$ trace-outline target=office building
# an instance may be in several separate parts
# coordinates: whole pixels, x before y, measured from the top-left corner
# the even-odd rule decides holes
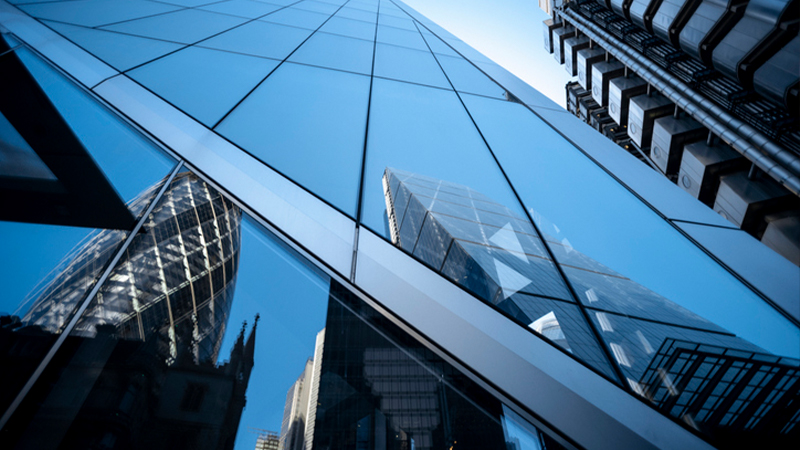
[[[280,436],[276,433],[264,430],[266,431],[259,434],[256,444],[255,450],[280,450]]]
[[[799,93],[800,89],[800,40],[796,24],[797,2],[753,0],[743,2],[632,0],[577,0],[554,5],[549,2],[539,6],[553,17],[543,23],[545,46],[577,81],[566,84],[568,110],[734,224],[800,267],[800,139]]]
[[[216,360],[224,333],[235,289],[240,243],[241,210],[193,174],[186,172],[177,175],[167,186],[165,200],[154,209],[146,225],[147,232],[136,236],[122,259],[75,326],[73,333],[93,337],[97,325],[112,324],[119,328],[121,336],[142,340],[155,329],[169,342],[170,353],[174,358],[177,351],[177,337],[188,328],[194,339],[194,357],[196,361]],[[122,237],[117,231],[107,230],[97,234],[70,260],[66,261],[64,270],[46,286],[22,317],[22,321],[40,326],[51,333],[63,330],[69,311],[73,310],[78,299],[69,287],[89,285],[97,275],[96,255],[107,255],[119,246]],[[131,209],[142,210],[145,203],[151,201],[155,186],[133,202]]]
[[[3,380],[1,427],[5,448],[25,447],[16,431],[44,425],[32,414],[53,382],[71,386],[59,402],[87,412],[96,405],[90,384],[68,363],[119,373],[147,358],[135,350],[115,357],[112,344],[157,347],[163,371],[194,364],[201,371],[236,365],[230,387],[241,409],[223,448],[255,448],[259,437],[243,428],[279,430],[303,448],[707,448],[735,441],[777,445],[797,438],[796,419],[768,411],[791,410],[798,387],[794,376],[800,355],[800,276],[797,267],[433,22],[397,0],[164,0],[86,0],[34,3],[1,0],[0,5],[0,132],[4,162],[0,174],[2,261],[12,261],[0,275],[6,291],[0,303],[4,336],[25,337],[29,346],[3,341],[0,352],[14,361],[15,379]],[[192,410],[225,404],[221,389],[202,390],[203,377],[186,372],[183,398],[161,404],[188,408],[148,429],[147,440],[187,434]],[[84,416],[102,448],[127,448],[115,434],[131,415],[107,421]],[[232,324],[261,317],[251,341]],[[51,420],[65,426],[70,412],[53,409]],[[192,193],[183,205],[175,199],[171,185]],[[304,409],[304,426],[285,434]],[[162,213],[166,240],[157,245]],[[736,373],[742,383],[726,383]]]

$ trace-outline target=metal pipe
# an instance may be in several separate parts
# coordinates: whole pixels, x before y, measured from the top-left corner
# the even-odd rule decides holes
[[[574,23],[583,26],[582,32],[604,48],[617,50],[616,58],[626,65],[631,67],[638,75],[651,84],[665,96],[732,147],[796,195],[800,196],[800,158],[774,143],[752,127],[694,92],[684,83],[624,44],[621,44],[617,38],[573,11],[565,9],[559,13],[566,16]]]

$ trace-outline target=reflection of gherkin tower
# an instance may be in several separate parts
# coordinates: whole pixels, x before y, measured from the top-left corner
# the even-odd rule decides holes
[[[116,324],[120,337],[146,340],[156,331],[169,341],[169,353],[175,356],[178,340],[191,340],[196,361],[216,360],[223,338],[234,292],[241,241],[241,210],[192,173],[181,173],[175,177],[150,215],[141,232],[134,239],[76,325],[74,333],[91,336],[95,334],[95,326],[102,324]],[[52,331],[59,331],[80,299],[70,297],[70,291],[45,288],[24,319]],[[108,235],[120,232],[104,231],[80,248],[75,261],[92,261],[93,255],[107,253],[119,244],[120,237],[110,239]],[[78,278],[87,276],[87,271],[75,266],[50,282],[50,286],[92,283]],[[148,191],[131,205],[132,209],[142,208],[151,197]]]

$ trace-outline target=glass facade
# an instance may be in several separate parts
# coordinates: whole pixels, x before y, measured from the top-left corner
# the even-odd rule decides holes
[[[685,209],[694,226],[713,231],[726,226],[712,215],[697,214],[689,197],[673,196],[666,210],[621,181],[589,155],[595,144],[578,128],[565,133],[566,112],[542,111],[541,95],[401,2],[389,0],[90,0],[38,2],[0,0],[0,71],[10,75],[0,82],[0,191],[4,297],[0,302],[2,440],[7,448],[431,449],[436,448],[515,449],[689,447],[750,443],[787,445],[800,434],[800,317],[753,286],[680,228],[672,211]],[[781,278],[777,291],[800,292],[800,273]],[[771,259],[752,262],[769,269]]]

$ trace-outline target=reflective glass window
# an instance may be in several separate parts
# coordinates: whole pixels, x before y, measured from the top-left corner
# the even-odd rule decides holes
[[[426,42],[430,48],[432,52],[439,54],[460,58],[461,56],[457,53],[448,45],[443,41],[437,37],[432,34],[424,32],[427,31],[422,27],[420,27],[420,31],[421,30]]]
[[[293,5],[294,8],[327,14],[333,13],[338,10],[342,2],[335,4],[310,0],[307,0]]]
[[[124,71],[157,58],[166,54],[181,49],[183,45],[175,43],[89,28],[74,26],[57,22],[45,22],[48,26],[118,70]]]
[[[278,240],[223,195],[192,173],[184,170],[169,183],[162,198],[145,221],[146,232],[137,236],[59,350],[3,431],[6,444],[34,448],[142,447],[157,448],[177,446],[251,448],[448,448],[452,446],[479,449],[505,447],[507,441],[546,442],[549,449],[562,448],[464,374]],[[16,340],[26,343],[34,338],[14,331]],[[42,308],[57,308],[57,301],[44,300]]]
[[[0,347],[4,360],[4,369],[0,375],[0,410],[5,411],[38,366],[87,294],[96,284],[103,271],[177,162],[113,114],[93,98],[27,49],[19,49],[0,57],[0,71],[5,75],[0,108],[0,161],[15,164],[13,172],[0,171],[0,194],[5,206],[0,221],[0,234],[3,238],[0,257],[8,270],[0,271],[4,294],[0,300]],[[46,313],[36,307],[42,298],[59,298],[59,307]],[[0,54],[8,48],[0,41]]]
[[[155,180],[160,180],[175,165],[175,161],[146,140],[123,121],[98,104],[93,98],[64,77],[54,68],[26,49],[20,49],[15,52],[75,135],[88,152],[117,192],[123,201],[130,202],[152,186]],[[137,214],[142,209],[136,209]],[[130,169],[137,168],[138,172]]]
[[[505,90],[489,78],[482,72],[466,60],[462,58],[454,58],[442,55],[437,55],[437,59],[442,68],[457,91],[470,93],[505,99]]]
[[[696,315],[677,312],[685,309],[770,352],[783,356],[800,355],[800,330],[763,301],[638,200],[552,129],[521,105],[467,95],[463,95],[464,101],[543,233],[564,244],[565,248],[583,255],[580,259],[590,259],[630,280],[623,283],[610,283],[611,278],[595,277],[590,282],[598,285],[594,293],[598,299],[607,299],[607,289],[625,289],[626,297],[615,295],[616,310],[632,307],[632,298],[649,297],[654,302],[663,304],[658,311],[640,312],[639,307],[629,313],[657,317],[685,326],[678,317],[685,316],[687,321],[696,323]],[[567,275],[572,277],[580,275],[575,282],[583,292],[594,286],[586,285],[592,275],[571,270]],[[565,173],[575,174],[569,178],[558,174]]]
[[[386,169],[390,168],[468,187],[509,208],[519,216],[523,215],[509,187],[454,92],[375,78],[373,85],[365,178],[363,193],[363,223],[377,231],[383,230],[386,204],[382,181]]]
[[[338,11],[335,16],[336,17],[351,19],[362,21],[370,23],[376,23],[377,19],[377,15],[374,10],[370,11],[345,6]]]
[[[260,19],[269,22],[313,30],[317,29],[321,25],[328,19],[329,15],[290,7],[279,10]]]
[[[100,26],[164,13],[181,9],[180,6],[142,0],[132,0],[124,2],[109,2],[105,0],[79,0],[68,4],[61,2],[22,4],[17,7],[34,17],[53,20],[90,27]]]
[[[204,41],[199,44],[199,46],[234,52],[283,60],[290,54],[310,36],[313,31],[259,21],[253,21]]]
[[[373,41],[375,37],[376,26],[373,22],[366,22],[344,18],[335,15],[321,27],[318,31]]]
[[[235,109],[217,128],[218,132],[274,168],[354,217],[364,143],[369,87],[369,78],[365,76],[295,64],[285,63]]]
[[[212,127],[239,102],[278,65],[280,61],[222,51],[195,47],[190,47],[128,72],[129,76],[155,93],[207,126]]]
[[[289,61],[297,62],[370,75],[372,67],[373,51],[373,43],[365,40],[351,38],[324,33],[316,33],[311,37],[289,58]]]
[[[378,22],[381,25],[417,32],[416,28],[413,21],[406,17],[405,18],[399,17],[386,13],[382,10],[379,16]]]
[[[264,2],[245,0],[228,0],[230,1],[216,2],[199,7],[199,9],[242,17],[249,18],[257,18],[278,10],[281,6]]]
[[[432,54],[428,51],[423,51],[391,45],[378,43],[376,47],[374,75],[381,77],[447,89],[451,87]]]
[[[382,24],[379,20],[377,36],[377,41],[381,43],[390,44],[403,47],[412,48],[417,50],[428,51],[428,48],[419,32],[415,28],[411,30],[401,29]]]
[[[194,43],[244,23],[248,19],[228,15],[193,9],[187,9],[179,11],[108,25],[104,29],[140,36],[187,44]]]

